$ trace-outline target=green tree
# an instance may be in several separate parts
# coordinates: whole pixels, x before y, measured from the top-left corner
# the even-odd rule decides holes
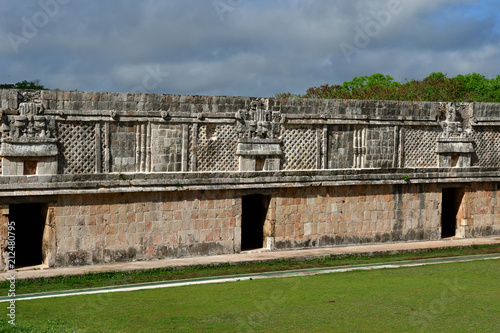
[[[434,72],[422,80],[407,80],[403,83],[396,82],[391,76],[378,73],[368,76],[357,77],[340,85],[331,85],[327,84],[317,87],[308,88],[304,95],[297,95],[293,97],[312,98],[344,99],[383,100],[420,101],[444,101],[467,102],[500,102],[500,75],[493,79],[488,79],[483,75],[475,73],[449,78],[441,72]],[[291,94],[279,94],[280,98],[291,97]]]
[[[395,88],[401,84],[394,82],[394,78],[388,75],[384,75],[379,73],[377,73],[370,76],[355,77],[352,81],[344,82],[342,86],[343,90],[347,92],[352,92],[356,90],[365,90],[374,89],[382,87]]]
[[[30,81],[24,80],[25,81],[18,82],[14,84],[0,84],[0,89],[15,89],[44,90],[49,89],[40,84],[40,80],[34,80]]]

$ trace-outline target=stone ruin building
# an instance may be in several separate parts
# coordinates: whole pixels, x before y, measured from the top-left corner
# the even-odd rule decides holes
[[[435,240],[452,237],[475,237],[500,235],[500,104],[293,99],[54,91],[1,90],[0,213],[2,228],[2,268],[6,270],[9,221],[16,221],[16,263],[17,267],[37,265],[60,266],[234,253],[257,249],[278,250],[366,243]]]

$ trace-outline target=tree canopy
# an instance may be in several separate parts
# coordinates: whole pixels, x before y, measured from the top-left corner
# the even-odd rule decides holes
[[[30,81],[24,80],[25,81],[18,82],[14,84],[0,84],[0,89],[22,89],[41,90],[47,90],[47,88],[40,84],[40,80],[34,80]]]
[[[295,97],[306,98],[347,99],[378,100],[432,101],[478,102],[500,102],[500,74],[496,78],[488,79],[483,75],[476,73],[461,75],[451,78],[441,72],[434,72],[422,80],[407,80],[403,83],[396,82],[391,76],[378,73],[370,76],[357,77],[340,85],[332,85],[326,84],[319,87],[308,88],[304,95],[293,95],[289,93],[276,94],[277,98]]]

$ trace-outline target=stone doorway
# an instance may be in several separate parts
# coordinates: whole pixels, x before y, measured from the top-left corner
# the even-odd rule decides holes
[[[39,203],[30,203],[28,204],[13,204],[9,205],[9,221],[15,221],[15,264],[16,268],[39,265],[43,263],[43,236],[47,214],[47,204]]]
[[[456,236],[460,210],[465,192],[465,188],[442,188],[442,201],[441,224],[441,238],[448,238]]]
[[[259,249],[264,248],[264,225],[271,197],[264,195],[257,194],[253,195],[242,196],[242,220],[241,243],[241,250],[244,251]]]

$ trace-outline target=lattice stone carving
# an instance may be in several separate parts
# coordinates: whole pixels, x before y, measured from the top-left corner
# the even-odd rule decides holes
[[[64,123],[60,122],[58,125],[58,136],[59,138],[61,155],[59,161],[59,167],[61,173],[68,174],[76,174],[95,173],[96,155],[95,124],[85,124],[73,122],[69,123]]]
[[[196,152],[197,156],[197,171],[238,171],[238,160],[236,154],[238,139],[238,134],[235,126],[228,124],[219,125],[211,124],[199,125],[198,140],[198,144]]]
[[[500,154],[497,153],[500,151],[500,128],[496,127],[475,127],[471,136],[472,140],[476,143],[476,154],[478,155],[473,157],[473,164],[483,167],[500,167]]]
[[[404,150],[405,158],[404,167],[437,167],[436,143],[442,132],[440,128],[418,128],[420,129],[413,128],[409,128],[405,130]]]
[[[281,126],[281,135],[283,142],[283,151],[284,155],[283,168],[285,170],[306,170],[317,169],[317,157],[320,149],[317,144],[316,131],[314,127],[287,127]]]

